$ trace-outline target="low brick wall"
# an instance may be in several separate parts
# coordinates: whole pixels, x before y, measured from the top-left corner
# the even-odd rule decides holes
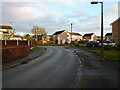
[[[22,57],[28,54],[29,50],[30,50],[30,46],[9,46],[7,47],[3,47],[2,50],[2,63],[6,63],[18,58]]]

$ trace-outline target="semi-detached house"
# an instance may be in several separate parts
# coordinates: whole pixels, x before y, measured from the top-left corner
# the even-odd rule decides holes
[[[97,40],[97,36],[93,33],[90,33],[83,35],[83,40],[86,41],[96,41]]]
[[[70,43],[72,39],[73,42],[74,41],[78,41],[82,40],[82,35],[78,33],[74,33],[74,32],[71,33],[65,30],[61,30],[63,31],[58,31],[53,34],[52,37],[53,43],[60,44]],[[71,36],[72,34],[72,38],[71,40]]]

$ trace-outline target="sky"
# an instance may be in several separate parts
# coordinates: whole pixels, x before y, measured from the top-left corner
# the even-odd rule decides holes
[[[93,0],[1,0],[0,3],[0,25],[11,25],[14,29],[17,35],[18,34],[22,34],[20,35],[27,34],[32,34],[31,30],[33,27],[33,26],[37,25],[46,29],[48,35],[51,35],[57,31],[64,30],[71,31],[71,23],[73,24],[72,28],[73,32],[79,33],[83,35],[87,33],[94,33],[99,36],[100,36],[101,32],[100,23],[101,25],[101,7],[100,3],[99,3],[95,5],[89,3]],[[110,24],[118,18],[120,14],[117,13],[120,13],[118,10],[118,4],[119,0],[97,0],[99,1],[103,1],[104,7],[103,12],[104,10],[104,36],[106,33],[110,33],[112,32],[112,28]]]

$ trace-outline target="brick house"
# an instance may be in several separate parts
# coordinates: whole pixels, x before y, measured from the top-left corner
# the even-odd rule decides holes
[[[105,36],[105,40],[108,41],[112,41],[112,33],[107,33]]]
[[[53,34],[52,37],[53,43],[60,44],[70,43],[71,41],[71,33],[65,30],[61,30],[63,31],[58,31]],[[72,36],[72,41],[78,41],[82,40],[82,35],[78,33],[74,33],[73,31]]]
[[[90,33],[83,35],[83,40],[86,41],[96,41],[97,40],[97,36],[93,33]]]
[[[112,35],[113,41],[120,45],[120,35],[119,37],[120,33],[120,17],[109,25],[113,26],[112,27]]]
[[[82,39],[82,35],[81,34],[72,32],[73,33],[69,32],[68,33],[68,38],[67,36],[68,40],[68,44],[69,43],[71,42],[71,34],[72,36],[72,41],[81,41]]]
[[[9,40],[12,36],[13,38],[14,32],[14,31],[12,27],[10,26],[0,25],[0,39],[5,39],[5,38]]]
[[[52,37],[53,43],[58,44],[65,44],[63,43],[67,42],[67,31],[65,30],[61,30],[63,31],[58,31],[53,34]]]

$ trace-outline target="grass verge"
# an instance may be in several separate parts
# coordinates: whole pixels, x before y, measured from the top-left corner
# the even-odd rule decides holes
[[[85,45],[74,45],[70,47],[74,48],[85,47],[87,46]]]
[[[50,46],[67,46],[71,44],[37,44],[39,45]]]
[[[110,50],[112,51],[104,51],[104,56],[107,60],[115,62],[120,61],[120,51],[114,51]],[[90,50],[90,51],[99,55],[100,55],[100,50]]]
[[[32,51],[36,51],[40,49],[40,48],[36,46],[34,47],[33,47],[29,50]]]

